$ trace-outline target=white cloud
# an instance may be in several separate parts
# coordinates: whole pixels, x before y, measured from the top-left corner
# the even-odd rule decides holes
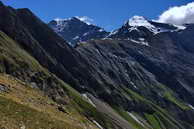
[[[94,21],[94,20],[86,16],[81,16],[83,17],[77,16],[75,17],[89,25],[91,25]]]
[[[159,17],[158,21],[164,23],[169,23],[179,25],[181,25],[189,23],[194,23],[194,2],[190,2],[192,3],[189,3],[186,5],[172,7],[170,8],[166,11],[162,13]]]

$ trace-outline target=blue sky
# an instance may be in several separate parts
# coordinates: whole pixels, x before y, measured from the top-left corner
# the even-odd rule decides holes
[[[140,15],[150,19],[156,19],[159,15],[170,7],[183,5],[193,1],[194,0],[1,0],[7,5],[9,5],[15,8],[28,8],[32,10],[36,15],[40,17],[43,21],[47,22],[55,18],[68,18],[74,16],[87,16],[93,19],[95,24],[105,28],[105,29],[111,31],[109,30],[115,29],[121,26],[124,22],[125,21],[134,15]]]

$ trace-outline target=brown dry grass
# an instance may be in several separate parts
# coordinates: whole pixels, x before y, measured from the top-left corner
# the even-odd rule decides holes
[[[90,122],[84,117],[80,114],[69,104],[68,105],[63,107],[67,112],[68,113],[63,113],[61,112],[57,109],[58,105],[53,101],[46,96],[40,91],[35,89],[30,88],[28,85],[19,80],[8,75],[2,74],[0,74],[0,84],[2,84],[7,87],[8,87],[9,91],[4,93],[0,93],[0,105],[1,107],[4,103],[5,104],[4,109],[0,108],[0,114],[3,115],[3,119],[0,119],[0,125],[3,125],[3,127],[7,127],[9,129],[16,129],[23,124],[28,128],[37,126],[38,127],[43,127],[49,129],[53,128],[54,129],[53,127],[58,127],[55,129],[66,129],[64,128],[71,129],[76,129],[89,128],[96,129],[96,128],[93,123]],[[33,125],[25,125],[28,124],[30,123]],[[67,98],[63,98],[65,99],[69,99],[68,96]],[[2,111],[6,109],[6,112]],[[9,105],[13,106],[11,107],[11,109]],[[22,120],[26,118],[27,120]],[[12,108],[15,107],[15,109]],[[48,125],[43,125],[46,124]]]

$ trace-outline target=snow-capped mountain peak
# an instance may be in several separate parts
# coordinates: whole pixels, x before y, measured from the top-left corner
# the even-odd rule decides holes
[[[51,21],[48,25],[57,33],[63,38],[68,41],[70,45],[74,46],[79,42],[85,41],[93,39],[98,39],[106,37],[109,33],[104,30],[104,29],[93,24],[91,24],[93,20],[85,16],[83,17],[81,17],[76,16],[71,18],[66,19],[62,19],[58,18]]]
[[[156,34],[157,32],[158,34],[158,28],[151,24],[147,19],[142,16],[134,16],[128,20],[126,24],[131,27],[129,30],[130,31],[134,30],[135,28],[137,30],[138,27],[144,27],[151,31],[152,32]]]
[[[129,31],[132,30],[137,29],[139,27],[143,27],[147,28],[147,29],[155,34],[163,32],[178,30],[182,30],[186,28],[183,26],[178,26],[170,24],[163,24],[156,21],[151,20],[147,20],[145,17],[141,16],[134,16],[128,20],[126,24],[127,25],[130,27]]]
[[[69,26],[71,26],[71,24],[79,24],[92,25],[85,19],[87,18],[81,17],[76,16],[74,17],[62,19],[61,18],[57,18],[50,22],[49,25],[52,26],[50,27],[54,29],[54,31],[58,33],[58,32],[62,32],[63,30]]]
[[[126,39],[131,39],[140,42],[140,41],[142,42],[143,41],[138,39],[144,39],[144,43],[151,35],[161,34],[159,33],[173,32],[177,32],[185,29],[187,27],[183,26],[178,26],[170,24],[162,23],[156,22],[158,21],[149,20],[141,16],[134,16],[125,22],[125,24],[120,28],[115,30],[109,34],[106,38]]]
[[[63,23],[64,19],[57,18],[53,20],[56,21],[57,25],[61,25]]]
[[[73,21],[78,21],[84,23],[88,25],[92,25],[91,21],[92,23],[92,19],[88,18],[90,17],[82,16],[74,16],[76,17],[66,18],[65,19],[59,18],[55,18],[54,20],[57,24],[58,26],[62,25],[66,22]]]
[[[147,19],[141,16],[134,16],[128,20],[127,23],[129,26],[140,26],[151,27],[155,27],[149,23],[148,20],[145,20]]]

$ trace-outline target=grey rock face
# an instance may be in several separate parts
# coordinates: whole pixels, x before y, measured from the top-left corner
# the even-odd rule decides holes
[[[9,88],[6,86],[2,84],[0,84],[0,93],[7,92],[9,91]]]
[[[49,26],[64,39],[71,45],[74,46],[79,42],[81,42],[93,39],[100,39],[105,37],[109,34],[104,29],[94,25],[90,24],[88,24],[82,21],[78,18],[77,17],[73,17],[73,18],[61,20],[54,20],[48,23]]]

